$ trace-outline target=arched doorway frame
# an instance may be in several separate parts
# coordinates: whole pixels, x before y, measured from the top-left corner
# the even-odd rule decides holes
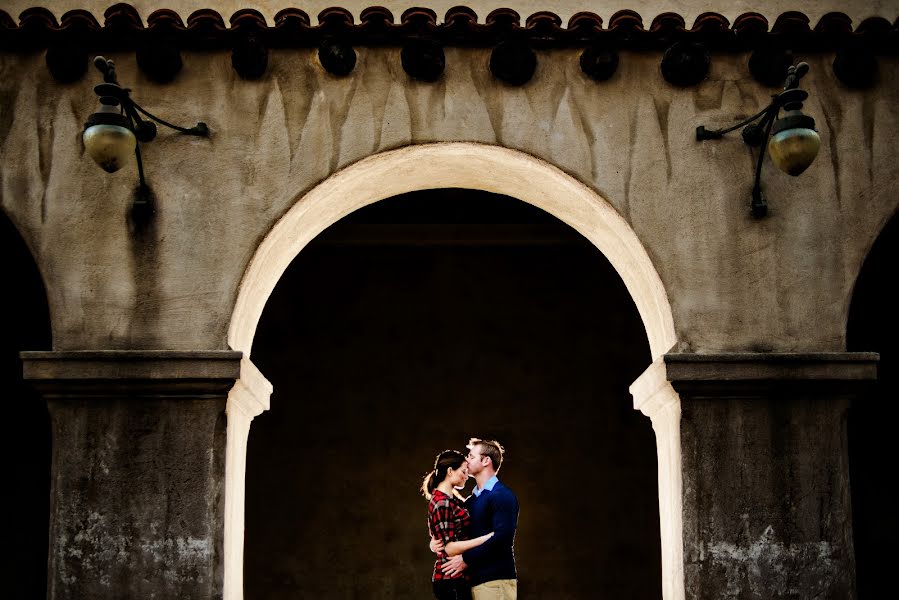
[[[877,245],[891,226],[899,228],[896,224],[899,220],[899,205],[883,216],[855,261],[850,267],[853,275],[852,284],[848,289],[848,293],[844,299],[842,309],[842,316],[844,339],[848,343],[849,317],[853,301],[856,295],[860,278],[869,258]]]
[[[509,196],[543,209],[579,232],[603,253],[622,279],[636,305],[648,337],[654,364],[631,386],[635,407],[651,417],[657,440],[663,593],[664,600],[684,599],[680,437],[679,432],[680,400],[665,378],[662,357],[676,342],[673,315],[665,288],[647,252],[631,227],[610,203],[586,185],[551,164],[520,151],[480,143],[450,142],[414,145],[373,155],[338,171],[298,198],[260,243],[241,280],[229,328],[228,341],[232,349],[244,352],[241,377],[229,395],[226,465],[224,544],[224,600],[243,600],[243,563],[245,464],[250,420],[268,408],[271,385],[249,360],[253,338],[267,300],[286,269],[303,248],[322,231],[345,216],[369,204],[404,193],[428,189],[451,188],[475,189]]]

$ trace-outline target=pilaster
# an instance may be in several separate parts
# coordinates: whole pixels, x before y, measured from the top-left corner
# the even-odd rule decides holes
[[[680,438],[683,481],[683,543],[686,598],[763,598],[772,600],[803,597],[851,599],[855,597],[855,574],[852,538],[846,422],[849,401],[876,378],[876,353],[760,354],[723,354],[711,355],[671,353],[664,356],[665,377],[680,397]]]
[[[23,352],[24,375],[46,399],[51,413],[53,437],[51,520],[48,598],[75,598],[222,598],[223,590],[226,433],[225,400],[241,373],[241,352],[78,351],[70,352]]]

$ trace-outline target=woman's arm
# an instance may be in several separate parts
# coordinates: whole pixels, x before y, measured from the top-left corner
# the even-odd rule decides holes
[[[493,536],[494,532],[469,540],[449,542],[444,549],[448,556],[454,556],[463,553],[482,544]]]

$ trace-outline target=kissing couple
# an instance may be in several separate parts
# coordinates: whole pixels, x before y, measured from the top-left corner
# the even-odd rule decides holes
[[[433,468],[424,478],[421,490],[428,502],[428,529],[431,537],[430,548],[437,556],[432,575],[433,592],[436,600],[517,600],[517,577],[513,547],[519,511],[516,495],[498,479],[497,474],[503,462],[505,451],[498,441],[470,438],[466,454],[453,450],[445,450],[437,455]],[[477,483],[467,499],[460,492],[470,476]]]

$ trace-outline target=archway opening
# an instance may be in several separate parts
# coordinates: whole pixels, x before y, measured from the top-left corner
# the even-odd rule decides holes
[[[850,307],[847,329],[847,350],[855,352],[875,351],[880,354],[877,385],[865,396],[857,399],[850,409],[848,423],[849,465],[858,598],[862,600],[881,598],[884,591],[892,588],[893,561],[895,540],[899,537],[899,518],[895,510],[895,498],[891,487],[885,483],[895,471],[894,425],[899,419],[899,345],[899,311],[899,293],[895,289],[896,266],[899,261],[899,214],[884,228],[867,257],[857,280]]]
[[[426,549],[425,504],[416,489],[438,450],[461,447],[469,435],[497,437],[507,446],[508,458],[499,476],[518,493],[522,506],[516,549],[522,596],[572,598],[616,597],[659,598],[661,581],[656,442],[648,419],[632,409],[627,387],[652,360],[645,329],[632,299],[617,272],[595,246],[549,214],[510,197],[471,190],[447,189],[406,193],[353,212],[310,243],[287,268],[265,307],[253,344],[253,361],[273,384],[272,410],[254,420],[247,456],[244,597],[428,598],[432,557]]]
[[[0,450],[6,459],[6,482],[4,495],[11,518],[7,546],[11,551],[6,566],[11,576],[3,583],[4,595],[13,598],[41,598],[47,595],[47,560],[49,524],[51,439],[50,422],[46,402],[24,382],[19,352],[27,350],[49,350],[51,346],[51,331],[48,305],[44,285],[34,260],[22,237],[5,214],[0,213],[0,255],[5,266],[5,303],[7,307],[7,319],[0,340],[0,376],[3,382],[2,403],[8,426],[0,440]]]

